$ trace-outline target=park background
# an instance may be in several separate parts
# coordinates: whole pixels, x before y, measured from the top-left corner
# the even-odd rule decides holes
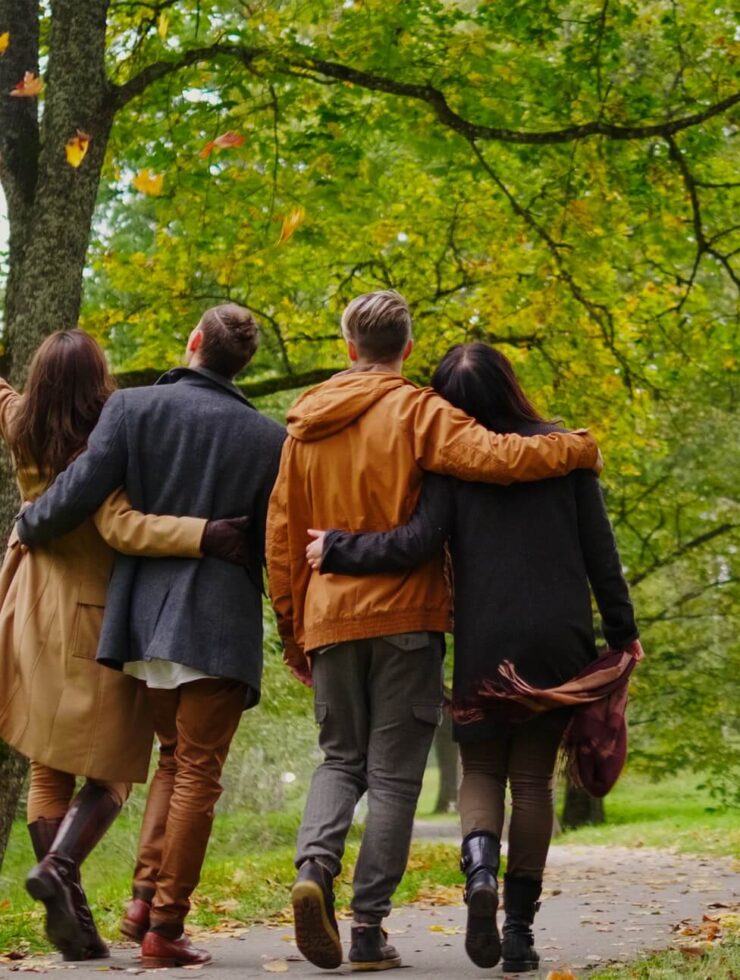
[[[451,343],[483,339],[506,352],[541,411],[595,432],[607,459],[603,482],[648,655],[632,681],[629,773],[605,806],[606,824],[579,830],[577,839],[676,846],[687,851],[737,855],[740,839],[740,609],[738,540],[740,210],[738,206],[738,21],[730,4],[697,0],[553,0],[547,3],[483,0],[203,1],[0,0],[0,288],[3,300],[1,372],[21,386],[30,356],[46,333],[79,323],[104,345],[120,385],[149,383],[178,361],[202,309],[228,299],[251,307],[263,326],[262,347],[240,382],[259,408],[281,420],[296,394],[345,365],[338,327],[341,309],[357,293],[386,286],[401,290],[412,307],[417,345],[408,374],[422,384]],[[317,755],[308,694],[283,669],[271,615],[267,616],[265,698],[244,720],[232,753],[196,922],[246,921],[283,907],[300,802]],[[126,890],[142,799],[138,793],[107,845],[90,860],[97,915],[110,933]],[[0,948],[40,946],[39,919],[17,886],[30,856],[19,809],[0,879]],[[453,849],[425,846],[402,887],[405,899],[432,882],[457,882]],[[23,791],[23,765],[0,745],[0,854]],[[18,505],[6,468],[0,508],[6,530]],[[432,768],[421,809],[434,810],[437,778]]]

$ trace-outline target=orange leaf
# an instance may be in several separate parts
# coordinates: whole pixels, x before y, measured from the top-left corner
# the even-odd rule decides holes
[[[9,32],[0,33],[0,55],[4,54],[7,49],[9,45],[10,40],[10,36]]]
[[[234,148],[243,145],[246,138],[242,135],[232,131],[228,131],[215,139],[207,143],[202,149],[198,155],[202,158],[207,158],[216,148],[221,149]]]
[[[36,76],[31,72],[25,72],[23,80],[17,83],[15,87],[11,90],[10,95],[20,97],[34,97],[40,95],[44,88],[44,83],[42,79]]]
[[[280,244],[290,239],[297,229],[303,222],[305,218],[305,210],[302,206],[293,210],[283,218],[280,236],[277,243]]]
[[[556,970],[548,972],[545,980],[577,980],[576,975],[568,968],[561,970]]]
[[[81,164],[87,152],[91,137],[87,134],[78,129],[76,135],[68,140],[65,146],[65,150],[67,161],[73,167],[78,168]]]
[[[150,196],[157,196],[162,193],[164,175],[154,173],[148,168],[143,168],[132,180],[132,186],[141,193]]]

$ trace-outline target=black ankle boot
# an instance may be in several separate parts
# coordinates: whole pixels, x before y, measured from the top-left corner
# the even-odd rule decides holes
[[[468,910],[465,945],[467,955],[476,966],[490,968],[497,964],[501,955],[501,945],[496,922],[498,903],[497,876],[500,858],[500,842],[496,836],[487,832],[473,832],[463,839],[461,851],[461,868],[467,879],[464,895]]]
[[[534,917],[540,906],[539,899],[542,888],[542,880],[523,877],[514,877],[506,874],[504,878],[504,901],[506,916],[503,928],[503,971],[515,973],[536,970],[539,965],[539,956],[534,947],[534,939],[532,928]]]
[[[387,934],[380,925],[367,925],[351,926],[351,945],[349,956],[350,967],[352,971],[378,971],[400,967],[401,959],[396,948],[387,942]]]
[[[35,899],[43,902],[46,908],[46,932],[50,942],[62,953],[64,960],[82,960],[108,957],[110,952],[98,933],[81,884],[79,870],[82,862],[104,835],[120,810],[120,806],[105,788],[88,781],[72,801],[49,850],[25,879],[27,891]]]

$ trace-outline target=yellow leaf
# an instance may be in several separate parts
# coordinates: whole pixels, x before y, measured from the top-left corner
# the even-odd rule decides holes
[[[289,240],[305,219],[305,209],[301,206],[296,208],[283,218],[280,236],[277,243],[277,245]]]
[[[150,196],[157,196],[161,194],[163,186],[164,175],[154,173],[148,168],[144,168],[132,179],[132,185],[135,189],[144,194]]]
[[[428,931],[439,933],[446,935],[456,935],[460,934],[462,930],[458,927],[453,926],[451,927],[447,927],[437,924],[428,926]]]
[[[286,973],[289,969],[287,962],[282,959],[267,960],[263,965],[263,969],[268,972],[275,973]]]
[[[0,55],[4,54],[7,49],[9,45],[10,40],[10,36],[9,32],[0,33]]]
[[[158,21],[157,29],[159,37],[163,42],[166,38],[168,33],[170,20],[170,13],[164,10],[160,14]]]
[[[76,135],[68,140],[65,146],[65,150],[67,161],[73,167],[78,168],[81,164],[87,152],[91,137],[87,134],[78,129]]]
[[[39,95],[43,91],[44,85],[43,80],[35,75],[31,72],[25,72],[23,79],[10,91],[10,96],[23,97],[34,97]]]

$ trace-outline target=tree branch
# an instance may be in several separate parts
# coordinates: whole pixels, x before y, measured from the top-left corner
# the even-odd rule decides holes
[[[38,175],[39,137],[38,102],[36,98],[21,98],[10,96],[10,91],[23,77],[25,72],[39,73],[39,0],[0,0],[0,27],[10,35],[9,47],[0,59],[0,179],[5,190],[12,221],[15,215],[33,203]]]
[[[343,369],[342,366],[318,368],[303,372],[259,379],[239,380],[235,382],[238,388],[248,397],[258,397],[284,391],[296,389],[318,384],[328,379]],[[120,388],[147,386],[153,384],[164,372],[154,368],[116,374],[115,378]]]
[[[737,529],[739,525],[731,523],[725,523],[691,539],[678,547],[673,551],[662,557],[654,560],[650,565],[634,575],[629,577],[629,585],[634,587],[655,572],[672,564],[687,554],[714,539]]]

